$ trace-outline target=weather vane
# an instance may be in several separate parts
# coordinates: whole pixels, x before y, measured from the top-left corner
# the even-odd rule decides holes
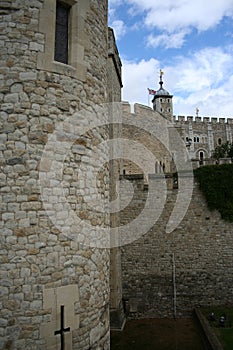
[[[164,73],[162,69],[160,69],[160,80],[159,85],[160,83],[160,89],[162,89],[163,81],[162,76],[163,78]]]
[[[160,69],[160,80],[162,80],[162,75],[163,77],[164,73],[162,69]]]

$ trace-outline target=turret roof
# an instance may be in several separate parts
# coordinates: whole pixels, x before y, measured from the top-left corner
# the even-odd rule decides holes
[[[163,74],[164,74],[162,70],[160,70],[160,80],[159,85],[160,83],[160,89],[156,92],[155,97],[158,96],[171,96],[169,92],[163,88],[163,82],[162,78]]]
[[[156,92],[156,95],[165,96],[163,95],[170,96],[170,93],[162,87]]]

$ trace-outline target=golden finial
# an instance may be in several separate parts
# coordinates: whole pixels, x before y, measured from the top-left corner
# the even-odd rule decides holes
[[[162,69],[160,69],[160,80],[159,85],[160,83],[160,87],[162,90],[163,81],[162,76],[163,78],[164,73]]]

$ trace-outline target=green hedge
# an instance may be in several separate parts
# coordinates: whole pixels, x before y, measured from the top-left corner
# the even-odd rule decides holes
[[[199,168],[194,171],[195,176],[199,182],[200,188],[206,198],[209,209],[213,210],[217,209],[220,213],[222,218],[227,221],[233,222],[233,164],[225,164],[223,165],[218,165],[204,166]]]

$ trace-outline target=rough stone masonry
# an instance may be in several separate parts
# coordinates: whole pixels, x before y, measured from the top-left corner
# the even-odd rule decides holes
[[[45,207],[41,196],[40,171],[47,173],[53,160],[59,161],[63,156],[62,149],[56,149],[41,163],[44,149],[57,124],[77,113],[78,126],[86,125],[87,121],[83,115],[76,112],[83,110],[92,111],[93,105],[100,105],[107,101],[107,62],[108,58],[107,19],[107,1],[85,0],[65,0],[61,2],[70,8],[69,61],[67,65],[54,61],[56,10],[56,0],[13,0],[0,2],[0,100],[1,104],[0,125],[1,132],[0,143],[1,228],[1,284],[0,349],[58,349],[60,339],[53,333],[60,328],[60,304],[65,306],[65,326],[72,329],[66,339],[66,349],[109,349],[109,251],[83,245],[65,232],[60,232],[49,216],[49,209]],[[78,169],[87,153],[93,146],[106,139],[108,135],[108,129],[103,127],[77,137],[64,160],[62,172],[58,168],[54,176],[48,179],[46,194],[52,210],[57,210],[60,226],[69,224],[67,214],[59,200],[60,193],[56,185],[58,180],[62,182],[67,205],[93,226],[105,227],[109,220],[108,215],[92,215],[89,207],[85,202],[86,197],[92,200],[93,192],[86,182],[78,182]],[[101,196],[108,200],[108,167],[99,174],[98,190]],[[59,142],[66,142],[67,133],[63,130]],[[77,236],[81,234],[81,228],[76,226],[73,233]],[[103,149],[103,163],[108,149]]]

